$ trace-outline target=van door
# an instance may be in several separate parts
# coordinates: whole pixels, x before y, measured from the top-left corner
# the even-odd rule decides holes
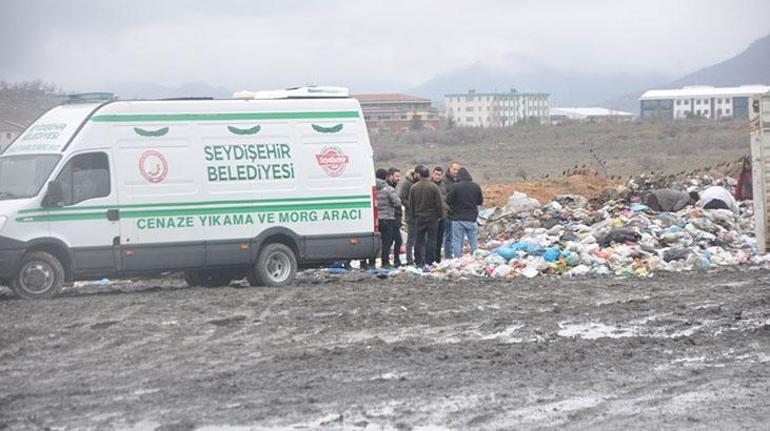
[[[197,158],[193,156],[188,140],[174,135],[184,135],[185,125],[173,126],[162,142],[141,137],[133,137],[119,140],[117,178],[120,185],[121,261],[121,270],[127,272],[161,271],[200,268],[205,264],[205,240],[196,229],[199,223],[198,216],[200,211],[207,211],[203,201],[203,210],[198,203],[202,201],[196,180],[202,173]],[[126,134],[127,130],[117,130],[116,133]]]
[[[73,154],[65,163],[55,180],[61,184],[64,198],[62,207],[51,208],[49,213],[50,229],[54,236],[61,239],[70,247],[74,260],[74,271],[79,274],[102,274],[116,271],[119,257],[118,247],[120,234],[120,225],[114,215],[117,211],[117,187],[114,187],[114,171],[111,167],[112,149],[101,149]]]

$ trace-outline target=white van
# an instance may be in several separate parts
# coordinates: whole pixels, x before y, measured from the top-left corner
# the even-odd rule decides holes
[[[291,283],[298,268],[334,261],[375,257],[379,250],[372,151],[359,103],[340,88],[308,87],[279,92],[239,94],[241,100],[112,101],[88,101],[105,95],[94,93],[49,110],[27,129],[0,155],[0,280],[22,298],[45,298],[57,294],[68,281],[95,277],[182,271],[188,284],[216,286],[246,276],[253,285],[280,286]]]

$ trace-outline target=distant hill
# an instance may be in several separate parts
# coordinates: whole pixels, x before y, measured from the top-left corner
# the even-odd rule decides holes
[[[746,84],[770,84],[770,34],[751,43],[748,48],[741,53],[727,60],[699,70],[667,84],[671,89],[688,85],[736,86]]]
[[[178,86],[165,86],[151,82],[118,82],[106,85],[104,88],[94,89],[89,89],[86,91],[107,91],[112,92],[121,99],[125,100],[130,99],[162,99],[184,97],[212,97],[218,99],[223,99],[230,98],[233,92],[225,87],[219,86],[214,86],[202,81],[182,84]]]
[[[541,65],[530,57],[518,54],[510,54],[501,58],[488,61],[480,61],[465,67],[441,74],[414,88],[406,91],[412,94],[430,98],[436,101],[443,101],[444,94],[464,92],[471,88],[479,92],[501,91],[506,92],[513,88],[520,92],[545,92],[551,94],[551,105],[556,106],[592,106],[635,88],[641,88],[666,79],[664,75],[644,74],[620,74],[576,72],[556,69]]]
[[[14,83],[0,82],[0,119],[12,122],[26,127],[45,111],[58,104],[60,99],[57,95],[58,90],[52,85],[46,84],[40,80]]]
[[[639,108],[638,97],[649,88],[669,89],[678,88],[688,85],[735,86],[750,84],[770,84],[770,34],[751,43],[748,48],[739,54],[729,59],[708,67],[703,68],[676,80],[665,82],[661,81],[653,85],[635,87],[635,91],[626,93],[622,96],[609,99],[604,103],[620,109],[638,113]]]
[[[704,68],[680,78],[651,74],[628,74],[588,73],[550,68],[527,56],[516,54],[510,54],[498,59],[480,61],[439,75],[406,92],[441,102],[445,94],[463,92],[473,87],[477,92],[499,91],[506,92],[513,88],[520,92],[533,91],[551,93],[551,106],[591,106],[598,105],[638,113],[638,97],[648,88],[676,88],[688,85],[734,86],[745,84],[770,84],[770,34],[752,43],[745,51],[723,62]]]
[[[78,91],[64,91],[38,81],[11,83],[0,82],[0,119],[9,121],[25,126],[31,123],[44,112],[60,103],[62,99],[61,94],[102,91],[111,92],[123,100],[138,99],[162,99],[184,97],[211,97],[219,99],[223,99],[232,97],[232,91],[224,87],[216,87],[203,82],[193,82],[174,87],[164,86],[149,82],[129,82],[115,83],[96,88],[79,89]]]

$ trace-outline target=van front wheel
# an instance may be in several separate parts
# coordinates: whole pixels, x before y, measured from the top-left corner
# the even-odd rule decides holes
[[[54,256],[46,252],[39,251],[26,254],[23,259],[19,270],[12,283],[12,288],[15,294],[21,298],[26,299],[41,299],[53,297],[60,293],[63,287],[65,276],[64,268],[59,260]]]
[[[256,284],[263,286],[274,287],[282,287],[291,284],[294,280],[297,270],[297,259],[292,249],[284,244],[280,243],[273,243],[267,245],[261,249],[255,265],[254,272]]]

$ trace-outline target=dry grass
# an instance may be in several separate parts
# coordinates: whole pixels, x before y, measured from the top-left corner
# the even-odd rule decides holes
[[[485,184],[519,181],[534,181],[547,177],[561,177],[565,171],[586,168],[595,170],[609,179],[630,176],[652,171],[672,174],[712,166],[720,162],[736,160],[750,151],[747,121],[684,121],[680,122],[637,122],[621,124],[565,124],[557,126],[525,125],[502,129],[463,129],[411,132],[398,135],[372,136],[376,166],[381,167],[395,166],[407,170],[418,164],[445,166],[452,160],[457,160],[466,165],[476,181]]]

